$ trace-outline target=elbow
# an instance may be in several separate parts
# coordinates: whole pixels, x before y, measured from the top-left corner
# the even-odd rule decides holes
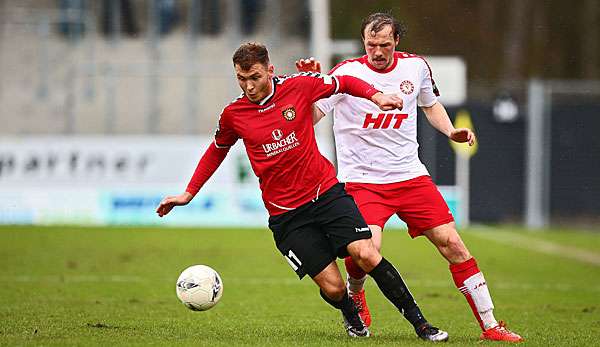
[[[423,111],[427,113],[432,111],[436,108],[441,105],[439,102],[440,101],[435,101],[432,105],[428,106],[421,107]]]

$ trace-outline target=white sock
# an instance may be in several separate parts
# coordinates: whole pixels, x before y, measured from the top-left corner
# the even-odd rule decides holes
[[[494,327],[498,325],[493,313],[494,306],[483,274],[480,272],[465,280],[464,283],[476,307],[480,317],[486,330]]]
[[[351,295],[359,293],[363,288],[365,282],[367,278],[367,275],[360,279],[356,279],[351,277],[347,274],[347,284],[348,290]]]
[[[493,314],[493,308],[489,310],[484,312],[479,312],[479,314],[481,318],[484,325],[484,329],[487,330],[496,327],[498,324]]]

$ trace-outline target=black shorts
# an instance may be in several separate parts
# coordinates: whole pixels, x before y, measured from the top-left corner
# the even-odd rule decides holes
[[[276,246],[301,280],[307,273],[311,278],[320,273],[324,268],[338,257],[342,258],[349,255],[345,246],[357,240],[371,238],[371,232],[359,211],[352,197],[346,193],[343,184],[338,183],[327,191],[315,201],[307,203],[293,210],[280,215],[270,216],[269,221],[269,227],[272,231]]]

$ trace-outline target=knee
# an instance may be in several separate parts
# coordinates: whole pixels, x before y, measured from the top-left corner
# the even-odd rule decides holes
[[[472,258],[468,250],[464,244],[462,240],[456,231],[447,238],[444,246],[446,253],[446,258],[452,263],[460,263]]]
[[[373,239],[373,245],[376,251],[379,253],[381,252],[382,241],[380,237],[379,239]]]
[[[449,263],[456,264],[463,262],[471,258],[471,256],[455,228],[453,223],[445,225],[429,230],[424,233],[431,242],[436,246],[438,250]]]
[[[372,261],[377,259],[379,253],[377,249],[374,245],[370,244],[369,246],[361,248],[359,251],[359,259],[363,262],[372,262]]]
[[[380,253],[374,245],[370,240],[362,240],[356,247],[355,246],[351,255],[354,261],[366,271],[367,271],[378,264],[381,258]]]

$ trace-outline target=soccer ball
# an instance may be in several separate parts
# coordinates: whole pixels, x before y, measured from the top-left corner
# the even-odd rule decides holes
[[[210,267],[205,265],[195,265],[189,267],[183,271],[177,280],[176,287],[176,292],[177,296],[187,308],[196,311],[204,311],[210,309],[218,303],[223,293],[223,283],[218,273]]]

